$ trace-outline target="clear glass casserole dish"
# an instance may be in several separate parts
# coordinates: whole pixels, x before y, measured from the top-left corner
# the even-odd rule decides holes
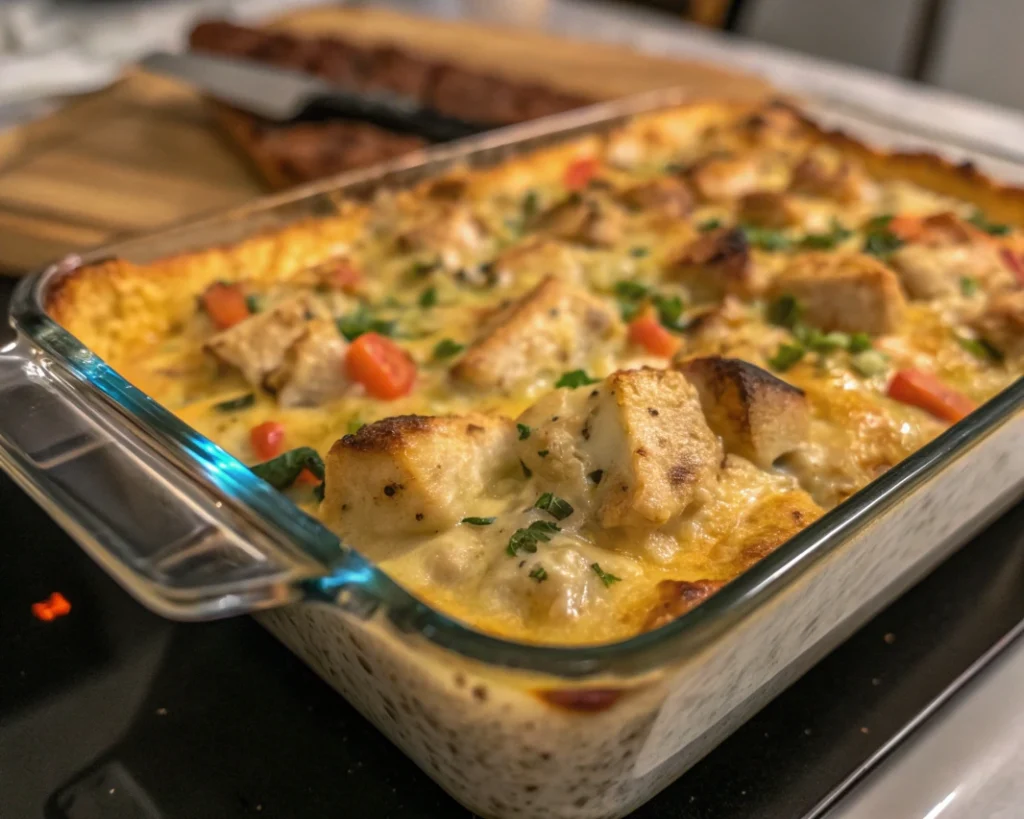
[[[1024,487],[1024,380],[1014,385],[782,546],[697,608],[667,626],[615,644],[568,648],[513,643],[474,630],[419,602],[335,535],[117,374],[46,314],[47,293],[77,267],[114,254],[140,262],[234,241],[258,231],[334,209],[338,196],[364,196],[380,185],[408,185],[460,161],[482,166],[547,143],[614,126],[633,113],[680,102],[678,94],[663,92],[519,127],[279,196],[217,218],[62,261],[20,284],[10,314],[19,338],[0,357],[0,463],[89,553],[145,604],[170,617],[197,619],[252,612],[455,797],[482,816],[622,816],[665,786],[874,612],[1020,495]],[[902,143],[978,160],[1000,178],[1024,179],[1022,167],[907,134],[834,107],[804,106],[822,122],[843,125],[874,144]]]

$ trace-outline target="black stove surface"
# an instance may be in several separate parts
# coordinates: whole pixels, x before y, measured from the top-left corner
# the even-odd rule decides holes
[[[421,819],[470,816],[332,690],[248,617],[208,624],[173,624],[150,613],[122,592],[16,485],[0,474],[0,819],[234,819],[238,817]],[[806,813],[1024,617],[1024,501],[852,637],[676,783],[634,814],[639,819],[796,819]],[[60,591],[73,606],[68,615],[47,623],[34,618],[30,607]],[[10,285],[0,284],[1,311]]]

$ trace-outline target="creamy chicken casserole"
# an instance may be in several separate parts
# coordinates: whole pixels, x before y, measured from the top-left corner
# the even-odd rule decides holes
[[[214,249],[140,266],[114,259],[81,270],[64,281],[49,306],[54,317],[133,383],[256,470],[423,600],[483,630],[527,642],[574,644],[615,641],[679,616],[1017,378],[1024,367],[1024,241],[1024,192],[995,185],[973,170],[929,156],[884,155],[816,127],[786,105],[749,106],[708,102],[639,117],[610,134],[585,137],[483,170],[456,171],[410,190],[380,191],[371,202],[345,202],[336,214]]]

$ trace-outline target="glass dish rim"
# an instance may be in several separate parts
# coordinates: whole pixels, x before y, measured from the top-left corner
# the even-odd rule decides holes
[[[701,650],[766,599],[772,597],[879,513],[898,501],[1024,408],[1024,377],[783,544],[694,609],[662,627],[615,642],[574,646],[525,643],[487,634],[430,606],[397,584],[387,574],[250,472],[246,466],[134,387],[47,314],[44,295],[51,281],[137,245],[186,236],[290,205],[308,204],[311,216],[321,195],[339,195],[362,182],[383,181],[399,173],[470,155],[488,147],[529,143],[531,135],[569,140],[578,131],[620,120],[633,114],[690,101],[692,97],[675,92],[653,92],[512,128],[372,168],[357,171],[256,200],[225,212],[71,256],[26,277],[18,285],[10,305],[11,324],[37,349],[45,353],[83,388],[169,446],[172,456],[191,470],[200,469],[227,501],[253,511],[321,563],[329,562],[333,553],[342,555],[331,574],[304,583],[306,598],[337,605],[338,590],[351,587],[369,594],[403,632],[416,632],[431,643],[484,663],[571,678],[606,673],[643,673]]]

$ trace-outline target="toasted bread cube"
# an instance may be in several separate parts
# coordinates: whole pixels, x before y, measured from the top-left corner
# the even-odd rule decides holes
[[[805,195],[820,197],[846,204],[858,202],[866,198],[870,190],[870,183],[863,169],[850,161],[837,152],[818,150],[804,157],[794,168],[789,187],[790,192]]]
[[[802,305],[804,318],[810,325],[825,331],[866,332],[872,334],[883,334],[895,331],[903,319],[906,303],[896,274],[873,257],[865,254],[839,254],[823,252],[815,252],[798,255],[771,284],[772,298],[788,295],[795,297]]]
[[[745,360],[716,357],[692,358],[679,366],[689,382],[697,388],[705,417],[712,430],[722,437],[726,451],[739,455],[766,469],[780,456],[793,450],[807,439],[810,420],[809,410],[804,392]]]
[[[693,206],[693,196],[684,180],[673,177],[659,177],[659,178],[635,185],[623,191],[620,195],[621,200],[631,209],[650,212],[670,218],[681,218],[689,213]]]
[[[549,275],[571,284],[579,283],[582,278],[582,267],[570,248],[563,243],[543,236],[514,245],[498,256],[493,267],[494,277],[498,286],[527,283],[531,286]]]
[[[620,323],[616,313],[601,300],[550,275],[519,299],[499,310],[486,325],[480,338],[472,344],[452,370],[453,378],[479,387],[504,388],[544,372],[562,372],[584,366],[595,343],[612,335]]]
[[[267,376],[282,365],[288,351],[307,331],[310,318],[310,307],[306,299],[298,298],[281,303],[263,312],[253,315],[239,323],[214,335],[205,345],[204,349],[221,361],[240,370],[247,382],[256,387],[262,387]]]
[[[584,245],[599,247],[611,246],[620,240],[624,226],[624,218],[620,209],[614,205],[590,195],[575,192],[536,217],[533,227],[555,238]]]
[[[427,534],[445,530],[473,513],[473,503],[496,481],[518,465],[514,457],[516,429],[511,420],[474,413],[463,416],[399,416],[378,421],[336,441],[326,459],[325,497],[321,510],[331,526],[363,549],[373,546],[372,536]]]
[[[766,191],[758,191],[744,195],[739,203],[739,218],[741,222],[772,229],[780,229],[802,224],[804,215],[795,198],[780,192]]]
[[[555,391],[522,414],[519,420],[532,429],[529,437],[519,442],[520,457],[542,485],[562,496],[589,506],[601,527],[638,526],[660,526],[686,510],[704,481],[713,475],[721,459],[721,446],[704,419],[696,389],[677,371],[648,368],[617,372],[592,387]]]
[[[763,274],[755,263],[743,230],[736,228],[718,228],[702,234],[687,245],[682,250],[670,263],[665,275],[686,285],[692,301],[698,303],[720,301],[728,295],[750,299],[763,292],[766,282]]]
[[[981,336],[1008,358],[1013,359],[1024,358],[1024,289],[997,295],[990,300],[985,310],[974,322],[974,327]]]
[[[350,384],[344,373],[344,361],[348,345],[338,331],[334,322],[328,319],[315,319],[308,322],[304,334],[288,349],[280,366],[266,377],[264,386],[276,395],[278,403],[284,407],[315,407],[340,396]]]

